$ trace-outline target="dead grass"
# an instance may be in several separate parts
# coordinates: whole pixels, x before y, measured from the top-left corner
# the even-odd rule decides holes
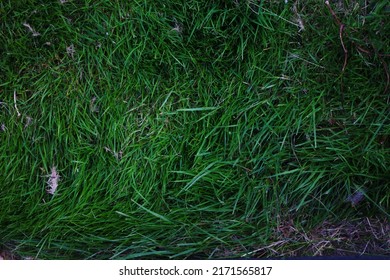
[[[305,231],[299,223],[295,222],[293,218],[286,219],[275,228],[273,234],[273,242],[264,246],[254,247],[249,251],[245,248],[237,246],[236,248],[228,250],[223,248],[217,248],[214,252],[214,256],[220,258],[229,258],[239,254],[244,258],[274,258],[279,259],[299,257],[346,257],[365,256],[390,257],[390,221],[377,218],[370,218],[366,217],[354,220],[335,223],[328,221],[322,223],[310,231]]]
[[[345,221],[334,223],[326,221],[309,232],[304,231],[300,225],[294,222],[292,218],[284,221],[275,229],[274,236],[275,241],[269,245],[251,251],[243,255],[247,257],[256,257],[260,258],[269,257],[273,258],[305,256],[348,256],[365,255],[390,256],[390,226],[389,221],[376,218],[370,218],[366,217],[351,221]]]

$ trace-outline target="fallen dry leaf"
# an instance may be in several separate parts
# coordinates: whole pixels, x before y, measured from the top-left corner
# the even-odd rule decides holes
[[[51,174],[49,175],[49,179],[47,183],[48,185],[47,190],[46,188],[47,193],[48,193],[52,195],[56,192],[58,185],[58,184],[60,177],[57,171],[55,166],[54,165],[51,169]]]

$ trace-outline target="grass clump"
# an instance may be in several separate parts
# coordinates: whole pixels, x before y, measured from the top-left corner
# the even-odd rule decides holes
[[[160,258],[227,258],[327,253],[331,248],[311,250],[324,235],[314,235],[324,225],[350,225],[349,221],[368,217],[381,221],[376,228],[388,223],[390,203],[389,180],[390,153],[388,39],[385,35],[389,33],[388,10],[383,1],[369,7],[363,6],[364,1],[338,1],[330,3],[333,12],[344,26],[340,36],[340,29],[327,6],[317,1],[307,1],[303,4],[279,1],[149,1],[74,1],[3,1],[0,5],[1,58],[0,63],[1,126],[0,165],[0,245],[22,257],[104,259]],[[299,232],[312,232],[313,238],[291,238],[284,230],[298,227]],[[53,168],[58,174],[55,191],[47,194],[48,180],[53,183]],[[370,253],[390,254],[388,245]],[[279,245],[278,250],[262,250],[270,244]],[[350,199],[358,193],[363,194],[357,203]],[[361,246],[351,246],[356,253],[361,253]],[[345,66],[345,52],[341,42],[349,52]]]

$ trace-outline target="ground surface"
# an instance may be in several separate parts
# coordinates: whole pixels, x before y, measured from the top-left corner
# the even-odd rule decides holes
[[[389,228],[390,192],[390,136],[389,83],[390,27],[387,1],[281,1],[53,1],[0,1],[0,258],[82,259],[287,257],[307,255],[352,254],[390,255]]]

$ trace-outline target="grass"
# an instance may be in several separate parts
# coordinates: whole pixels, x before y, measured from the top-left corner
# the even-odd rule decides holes
[[[340,29],[327,6],[321,1],[189,1],[62,1],[24,0],[0,2],[0,125],[0,247],[16,256],[45,259],[228,258],[334,254],[343,241],[346,253],[390,255],[390,245],[386,240],[390,206],[390,119],[388,86],[390,42],[388,36],[390,29],[387,1],[377,1],[366,7],[363,1],[331,1],[332,10],[346,27],[340,36]],[[60,176],[53,196],[47,191],[53,175],[53,166]],[[364,199],[351,206],[351,197],[362,194]],[[359,237],[346,236],[351,228],[359,229]],[[348,51],[347,64],[343,70],[345,56],[341,40]],[[322,234],[336,228],[338,233]]]

